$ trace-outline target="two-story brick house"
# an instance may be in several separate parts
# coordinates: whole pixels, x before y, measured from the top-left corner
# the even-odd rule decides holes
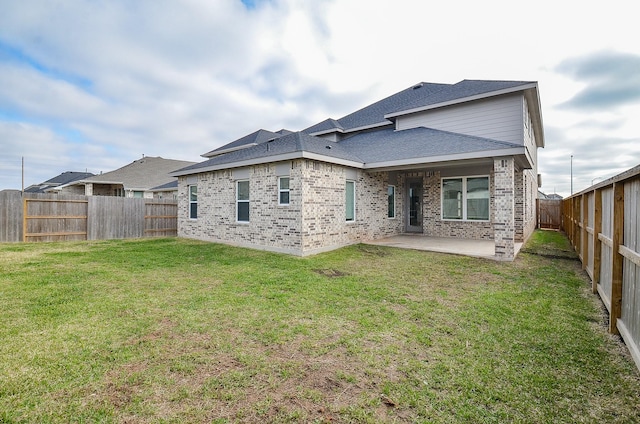
[[[538,87],[536,82],[465,80],[455,84],[420,83],[336,120],[328,119],[299,132],[260,130],[203,155],[208,160],[173,172],[179,183],[179,214],[178,231],[180,236],[303,255],[329,250],[353,243],[405,233],[416,233],[434,236],[495,240],[495,254],[499,259],[513,260],[515,243],[525,241],[535,228],[535,201],[538,186],[537,148],[545,146]]]

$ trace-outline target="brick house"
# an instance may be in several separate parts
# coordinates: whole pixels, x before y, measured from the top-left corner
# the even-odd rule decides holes
[[[415,233],[433,236],[494,240],[496,257],[506,260],[514,259],[514,243],[526,241],[536,226],[535,203],[538,187],[537,148],[545,145],[537,82],[464,80],[455,84],[420,83],[338,119],[328,119],[299,132],[260,130],[202,155],[208,160],[170,173],[178,178],[179,236],[302,255],[326,251],[350,244],[405,233]]]

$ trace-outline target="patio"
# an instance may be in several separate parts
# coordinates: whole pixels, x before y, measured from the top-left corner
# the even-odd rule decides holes
[[[492,259],[496,261],[495,250],[495,245],[493,240],[481,240],[463,239],[443,237],[433,237],[420,234],[403,234],[366,242],[366,244],[387,246],[410,249],[431,251]],[[515,243],[515,254],[517,255],[521,248],[523,243]]]

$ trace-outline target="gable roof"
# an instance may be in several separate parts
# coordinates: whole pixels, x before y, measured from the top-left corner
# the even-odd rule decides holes
[[[455,160],[468,160],[511,155],[521,156],[524,163],[525,148],[521,145],[422,127],[398,131],[391,129],[360,133],[337,143],[301,132],[293,133],[269,142],[217,156],[203,162],[189,166],[171,173],[172,176],[180,176],[231,168],[303,158],[311,159],[365,169],[398,167]]]
[[[30,193],[42,193],[51,188],[70,183],[71,182],[85,178],[93,176],[95,174],[87,172],[82,172],[66,171],[40,184],[35,184],[28,187],[23,191]]]
[[[285,135],[293,132],[283,129],[282,129],[277,132],[273,132],[261,129],[257,131],[211,151],[200,156],[209,158],[236,150],[241,149],[263,143]]]
[[[343,132],[366,128],[391,124],[392,122],[383,116],[391,110],[395,110],[402,105],[420,98],[427,97],[449,86],[448,84],[441,84],[421,82],[383,99],[347,115],[337,120],[329,118],[302,131],[315,135],[336,131]]]
[[[392,124],[392,118],[408,113],[412,113],[422,108],[440,106],[508,93],[522,90],[536,86],[536,82],[514,81],[463,80],[455,84],[447,84],[420,82],[410,87],[336,120],[328,119],[305,129],[304,132],[314,135],[318,135],[333,132],[348,132],[388,125]]]
[[[206,161],[185,167],[169,174],[173,176],[186,175],[220,169],[244,166],[246,164],[265,163],[274,161],[287,160],[303,157],[326,157],[355,167],[362,162],[360,158],[337,143],[330,142],[319,137],[312,136],[303,132],[295,132],[267,142],[215,156]]]
[[[422,127],[398,131],[394,129],[393,122],[396,117],[425,110],[514,93],[521,93],[527,98],[538,146],[544,147],[541,112],[536,82],[514,81],[464,80],[454,84],[445,84],[421,82],[336,120],[331,118],[322,121],[297,133],[281,130],[275,133],[264,130],[257,131],[203,155],[210,160],[181,169],[170,174],[178,176],[223,169],[297,158],[309,158],[363,168],[393,167],[458,160],[477,159],[488,160],[492,157],[514,155],[522,167],[530,167],[523,145]],[[344,134],[338,142],[329,141],[318,136],[334,133]]]
[[[167,159],[159,157],[144,157],[133,162],[118,169],[98,175],[73,182],[72,184],[84,184],[88,183],[99,184],[122,184],[125,190],[139,190],[144,191],[173,181],[173,177],[168,174],[172,171],[194,164],[196,162]]]

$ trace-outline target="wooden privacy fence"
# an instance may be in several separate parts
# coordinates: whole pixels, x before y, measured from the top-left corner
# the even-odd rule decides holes
[[[177,204],[175,200],[168,200],[129,198],[102,196],[88,196],[21,193],[17,191],[0,192],[0,242],[30,242],[76,240],[118,239],[177,235]]]
[[[629,349],[637,366],[640,370],[640,252],[640,165],[628,171],[594,186],[563,201],[563,210],[565,231],[582,262],[584,268],[591,278],[593,292],[599,294],[609,313],[609,331],[621,335]]]
[[[555,229],[562,229],[562,199],[537,199],[537,206],[538,228]]]

